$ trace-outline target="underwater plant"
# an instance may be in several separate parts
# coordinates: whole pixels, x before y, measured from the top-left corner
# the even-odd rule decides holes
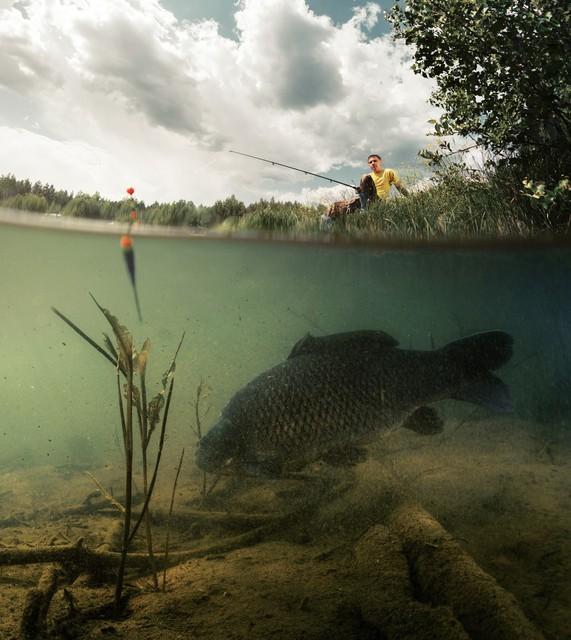
[[[176,359],[184,339],[183,333],[170,365],[162,377],[160,391],[148,402],[146,374],[150,348],[150,340],[146,339],[139,351],[135,348],[131,334],[125,326],[90,294],[96,305],[110,324],[116,341],[116,346],[109,336],[104,333],[105,348],[98,344],[56,308],[52,307],[53,312],[110,362],[116,369],[117,386],[125,466],[125,502],[123,512],[123,530],[120,561],[115,590],[115,608],[120,609],[124,575],[128,550],[141,524],[144,519],[148,555],[152,571],[154,588],[158,590],[158,578],[154,559],[149,505],[155,485],[163,449],[169,410],[173,391]],[[134,450],[134,420],[135,416],[139,429],[144,500],[143,506],[134,525],[132,523],[133,466]],[[149,445],[159,423],[161,424],[153,471],[149,480],[149,462],[148,455]]]

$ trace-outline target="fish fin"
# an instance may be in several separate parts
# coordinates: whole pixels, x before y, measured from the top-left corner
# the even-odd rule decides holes
[[[326,452],[321,458],[323,461],[332,466],[338,467],[351,466],[364,462],[368,456],[366,448],[347,446],[334,448]]]
[[[401,426],[422,435],[434,435],[443,431],[444,423],[438,412],[434,408],[426,406],[421,406],[412,413]]]
[[[311,352],[311,344],[315,339],[309,332],[297,342],[296,342],[289,355],[288,358],[289,359],[305,353]]]
[[[468,381],[459,388],[451,397],[455,399],[473,403],[501,413],[508,413],[513,412],[513,405],[508,386],[500,379],[496,376],[488,372],[486,372],[475,379]]]
[[[379,330],[362,330],[357,331],[333,334],[324,336],[315,337],[308,333],[296,343],[289,354],[288,359],[303,355],[321,353],[352,353],[356,351],[364,352],[373,352],[389,348],[398,346],[398,341],[387,333]]]
[[[466,373],[491,370],[496,370],[509,361],[513,353],[513,337],[507,333],[500,331],[489,331],[472,335],[452,342],[443,347],[441,351],[461,364]]]

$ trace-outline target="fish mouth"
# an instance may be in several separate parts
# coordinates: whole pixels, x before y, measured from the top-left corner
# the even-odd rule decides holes
[[[202,470],[209,473],[220,473],[227,469],[234,461],[238,446],[231,429],[232,423],[228,420],[222,419],[199,441],[195,458],[197,466]]]
[[[216,452],[209,449],[210,448],[199,444],[195,458],[197,466],[203,471],[209,473],[215,473],[220,472],[232,462],[232,458],[221,458]]]

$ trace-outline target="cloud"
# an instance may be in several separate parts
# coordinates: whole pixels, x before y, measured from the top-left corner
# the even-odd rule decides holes
[[[322,173],[341,168],[362,167],[369,151],[380,151],[391,166],[413,161],[416,149],[424,146],[428,120],[436,114],[426,101],[433,85],[410,71],[410,50],[386,37],[369,39],[367,33],[380,17],[380,8],[374,2],[358,9],[347,23],[335,26],[329,17],[316,15],[300,0],[242,0],[236,10],[236,39],[221,36],[214,21],[179,21],[156,0],[0,0],[0,121],[13,146],[0,148],[0,174],[20,168],[19,177],[49,178],[55,185],[74,190],[91,188],[109,197],[117,197],[118,177],[129,176],[128,182],[146,183],[149,197],[165,200],[186,198],[202,204],[234,194],[247,202],[278,193],[299,193],[310,184],[301,175],[233,156],[225,151],[233,148]],[[15,162],[15,143],[25,144],[25,161]]]
[[[6,3],[9,5],[3,9],[0,5],[0,87],[11,88],[22,94],[28,93],[62,83],[60,74],[49,64],[46,45],[34,30],[32,22],[27,19],[24,8],[16,8],[19,3]]]
[[[242,3],[242,8],[236,15],[236,23],[240,38],[240,61],[248,76],[257,99],[283,109],[303,109],[322,104],[335,104],[346,94],[339,68],[337,52],[332,47],[335,31],[330,19],[324,16],[317,16],[308,10],[303,0],[258,0]]]
[[[187,60],[177,38],[177,32],[170,20],[170,15],[151,3],[152,12],[147,12],[141,5],[141,13],[135,21],[125,10],[121,3],[115,3],[96,21],[89,15],[81,17],[76,21],[74,35],[83,43],[78,49],[77,63],[78,70],[93,91],[114,94],[125,102],[131,109],[144,113],[152,124],[185,134],[201,134],[203,130],[201,120],[202,107],[199,89],[192,75],[192,66]]]

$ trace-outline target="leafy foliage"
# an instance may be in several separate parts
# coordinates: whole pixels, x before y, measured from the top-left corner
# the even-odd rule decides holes
[[[214,222],[218,223],[230,218],[240,218],[246,212],[246,208],[243,202],[237,200],[236,196],[232,195],[224,200],[219,200],[215,202],[210,213],[211,213],[211,218]]]
[[[33,184],[28,179],[22,180],[17,180],[13,174],[9,174],[0,176],[0,203],[4,206],[10,206],[14,208],[26,209],[30,211],[44,211],[54,205],[61,209],[73,197],[66,191],[60,190],[56,190],[53,185],[44,184],[37,182]],[[35,200],[24,201],[23,197],[28,195],[33,195],[42,200]],[[32,208],[34,202],[39,202],[46,203],[45,208]],[[19,199],[11,200],[19,195]],[[18,206],[20,202],[23,206]]]
[[[307,206],[297,202],[278,202],[273,199],[267,200],[262,199],[245,207],[243,215],[226,219],[222,226],[223,229],[247,230],[259,230],[277,232],[304,231],[311,231],[318,227],[320,214],[324,212],[324,207]]]
[[[79,194],[79,195],[70,200],[63,210],[63,215],[84,218],[94,218],[96,219],[101,217],[101,206],[97,198],[83,194]]]
[[[470,138],[493,155],[488,164],[495,166],[497,186],[512,192],[507,206],[527,208],[527,215],[550,226],[567,225],[571,208],[571,191],[565,187],[571,161],[571,12],[566,3],[555,0],[408,0],[404,9],[397,3],[387,16],[394,27],[394,36],[415,47],[413,69],[425,77],[435,78],[437,85],[430,102],[444,111],[439,119],[432,121],[435,136],[461,135]],[[438,152],[424,150],[420,155],[437,165],[454,152],[447,141],[441,139]],[[553,198],[528,198],[527,184],[541,184],[547,193],[554,193]]]
[[[408,0],[404,9],[397,4],[387,16],[395,28],[395,36],[415,47],[413,69],[425,77],[435,78],[438,86],[431,99],[433,104],[443,109],[444,114],[435,125],[436,135],[460,134],[476,136],[481,143],[497,152],[520,150],[524,145],[566,150],[569,144],[570,108],[571,89],[570,85],[571,59],[568,53],[571,47],[571,21],[569,9],[559,0]]]
[[[48,204],[44,196],[27,193],[25,194],[18,194],[8,198],[3,202],[6,207],[34,212],[44,212],[48,209]]]

